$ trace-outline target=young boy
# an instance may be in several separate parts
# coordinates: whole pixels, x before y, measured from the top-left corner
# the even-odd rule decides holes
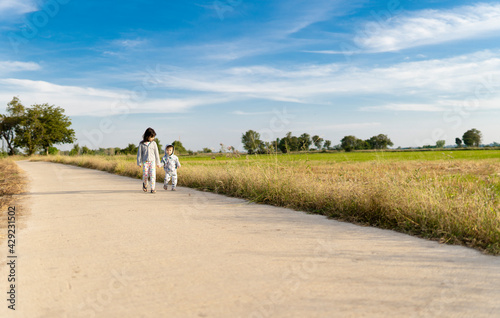
[[[164,189],[167,190],[167,186],[170,180],[172,180],[172,191],[176,191],[177,181],[177,169],[181,167],[178,157],[174,154],[174,150],[175,150],[173,145],[167,145],[165,149],[165,154],[161,161],[164,165],[165,174],[164,185]]]

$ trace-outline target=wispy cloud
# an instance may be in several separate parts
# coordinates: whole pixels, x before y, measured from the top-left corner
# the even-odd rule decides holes
[[[166,88],[216,94],[228,94],[240,99],[263,99],[318,104],[328,104],[331,98],[346,96],[376,94],[380,96],[386,95],[389,101],[397,96],[413,102],[404,102],[406,110],[415,110],[432,111],[439,100],[447,100],[474,96],[476,87],[492,75],[500,76],[500,51],[483,51],[471,54],[442,59],[433,59],[402,63],[387,67],[362,68],[339,64],[313,65],[302,65],[285,68],[278,68],[266,66],[237,67],[224,70],[205,70],[173,69],[159,76],[161,84]],[[423,101],[435,100],[434,104],[424,107],[419,104]],[[394,107],[379,101],[380,107]]]
[[[0,61],[0,74],[21,71],[35,71],[41,69],[40,65],[36,63],[32,62],[7,61]]]
[[[500,51],[483,51],[444,59],[432,59],[413,62],[406,62],[387,67],[363,68],[342,64],[305,64],[279,68],[265,65],[233,67],[225,69],[164,67],[155,71],[155,92],[137,101],[136,92],[124,89],[99,89],[87,87],[60,85],[44,81],[10,78],[0,79],[0,96],[7,101],[15,94],[28,103],[54,103],[65,107],[70,115],[109,115],[126,105],[129,113],[162,113],[185,112],[194,107],[234,101],[262,100],[298,103],[311,105],[336,106],[339,100],[352,97],[375,98],[371,104],[359,109],[363,111],[375,111],[434,112],[455,107],[462,100],[476,97],[480,92],[480,109],[495,108],[493,101],[500,96]],[[13,62],[0,62],[0,69],[17,70],[37,70],[40,66],[35,63]],[[232,114],[243,116],[259,115],[264,113],[239,110]],[[157,97],[169,91],[168,98]],[[124,76],[141,79],[145,76]]]
[[[363,26],[362,31],[355,38],[355,43],[364,50],[372,52],[384,52],[395,51],[418,46],[436,44],[459,40],[475,38],[484,36],[497,35],[500,30],[500,4],[481,3],[471,6],[464,6],[446,10],[425,10],[399,14],[385,21],[370,22]]]
[[[394,104],[390,104],[381,106],[375,106],[361,107],[360,110],[363,111],[407,111],[430,112],[439,112],[447,110],[450,107],[443,107],[441,104],[440,106],[429,104],[410,104],[406,103],[398,104],[392,103]]]
[[[114,40],[112,43],[113,46],[116,46],[124,48],[134,48],[145,45],[148,41],[143,39],[122,39],[118,40]]]
[[[103,116],[114,115],[121,115],[131,113],[180,113],[185,112],[194,107],[219,103],[224,103],[234,99],[220,95],[218,96],[207,95],[182,98],[138,98],[136,92],[125,90],[108,90],[89,87],[68,86],[56,84],[44,81],[38,81],[19,79],[0,79],[0,100],[8,101],[11,100],[13,95],[19,96],[22,102],[27,105],[42,103],[48,103],[63,107],[68,115],[76,116],[81,115]]]
[[[273,114],[275,113],[271,111],[261,112],[254,112],[238,111],[234,111],[230,113],[232,114],[242,116],[251,116],[268,115]]]
[[[19,15],[31,12],[39,10],[38,9],[34,0],[26,0],[22,1],[16,0],[2,0],[0,3],[0,18],[5,19],[11,17],[14,15]]]
[[[306,37],[301,37],[301,32],[320,22],[329,21],[347,12],[365,0],[358,0],[348,3],[338,0],[292,0],[288,1],[270,2],[263,6],[269,16],[266,22],[250,20],[242,24],[246,28],[234,30],[237,36],[228,40],[226,31],[220,39],[216,33],[211,41],[192,46],[188,45],[180,49],[188,54],[196,53],[205,59],[212,60],[233,61],[244,58],[290,51],[291,50],[302,50],[316,40]],[[222,3],[231,3],[231,1],[222,1]],[[212,10],[212,6],[206,8]]]

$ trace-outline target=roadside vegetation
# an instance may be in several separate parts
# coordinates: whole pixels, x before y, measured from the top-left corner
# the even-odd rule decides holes
[[[181,157],[182,167],[179,171],[179,185],[248,199],[254,202],[269,204],[325,215],[336,219],[398,231],[447,243],[470,246],[492,254],[500,254],[500,150],[455,151],[315,153],[264,155],[247,155],[237,156],[225,155]],[[135,165],[135,155],[121,156],[45,156],[32,159],[71,164],[137,178],[141,177],[140,168]],[[163,181],[164,173],[160,169],[157,181]]]
[[[0,228],[5,228],[7,224],[7,219],[6,214],[9,206],[12,206],[15,202],[14,195],[19,194],[25,191],[26,181],[25,176],[15,163],[11,158],[2,158],[0,161]],[[4,238],[4,233],[0,233],[0,239]]]

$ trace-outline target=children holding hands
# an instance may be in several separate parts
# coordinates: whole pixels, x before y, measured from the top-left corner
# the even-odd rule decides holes
[[[156,193],[155,189],[156,181],[156,166],[160,167],[163,165],[165,172],[164,187],[165,191],[169,182],[172,181],[172,191],[176,191],[177,181],[177,169],[181,167],[178,157],[174,153],[175,149],[173,145],[167,145],[165,149],[165,153],[160,162],[158,147],[155,141],[156,133],[153,128],[148,128],[143,135],[143,139],[139,144],[137,156],[137,165],[142,166],[143,170],[142,178],[143,182],[143,191],[148,192],[148,179],[151,185],[151,193]]]

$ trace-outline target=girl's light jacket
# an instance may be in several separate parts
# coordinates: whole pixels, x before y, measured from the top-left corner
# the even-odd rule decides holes
[[[151,141],[153,142],[142,142],[139,144],[137,156],[137,165],[141,165],[144,162],[152,162],[158,164],[160,163],[160,160],[159,153],[157,145],[155,141]]]

